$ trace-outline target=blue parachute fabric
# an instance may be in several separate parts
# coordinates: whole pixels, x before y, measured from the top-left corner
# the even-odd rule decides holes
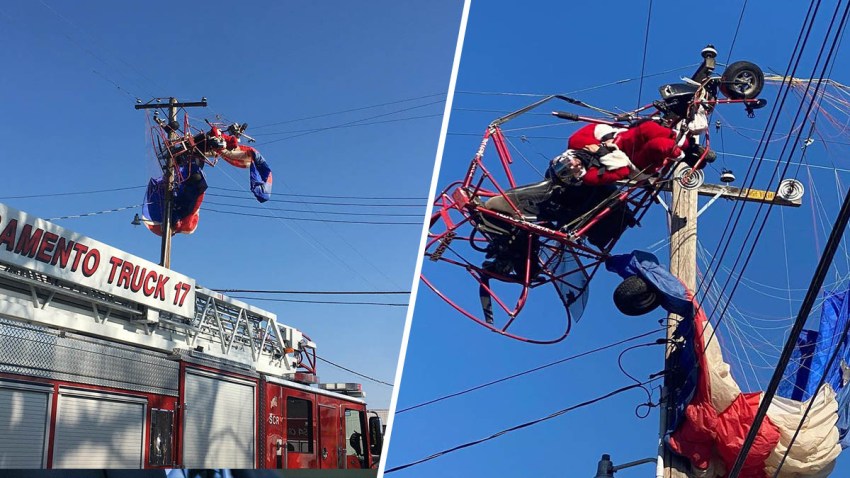
[[[580,268],[574,256],[563,251],[562,250],[552,267],[554,273],[559,279],[552,282],[564,306],[568,309],[571,320],[578,322],[582,316],[589,298],[588,276],[584,270]]]
[[[850,316],[848,312],[848,291],[838,292],[825,292],[819,328],[819,336],[811,362],[811,372],[804,396],[806,400],[815,394],[818,383],[825,374],[826,378],[825,383],[829,383],[836,391],[842,387],[840,362],[848,360],[848,346],[846,337],[841,337],[841,333],[844,329]],[[826,371],[826,366],[839,341],[843,341],[840,347],[837,358],[830,370]]]
[[[779,390],[780,396],[802,401],[806,400],[813,396],[822,377],[826,375],[825,383],[830,384],[837,394],[836,399],[838,403],[838,419],[836,426],[839,431],[840,443],[843,449],[850,446],[850,387],[845,379],[843,370],[850,364],[850,337],[841,336],[850,317],[850,291],[846,290],[841,292],[825,292],[818,331],[802,330],[786,372],[787,382],[794,381],[793,385],[784,383]],[[835,348],[838,347],[838,355],[831,369],[825,369]]]
[[[254,155],[254,159],[250,166],[250,188],[258,202],[263,203],[269,200],[272,192],[272,172],[269,166],[260,153],[255,151]]]
[[[142,209],[142,218],[146,223],[159,225],[163,222],[164,199],[164,194],[165,186],[163,178],[151,178],[146,190],[144,203]]]
[[[207,190],[208,186],[201,166],[192,162],[178,167],[181,180],[175,185],[174,198],[174,205],[172,215],[172,223],[183,219],[194,213],[198,206],[198,201],[202,194]]]
[[[665,268],[660,265],[656,256],[648,252],[636,250],[629,254],[611,256],[606,262],[607,269],[618,274],[625,279],[633,275],[638,275],[656,288],[661,294],[660,304],[666,311],[692,319],[694,311],[693,305],[683,284]]]
[[[629,254],[611,256],[606,262],[606,268],[624,278],[638,275],[656,288],[660,296],[660,305],[668,312],[684,317],[677,326],[675,333],[675,339],[680,337],[684,340],[677,340],[678,347],[674,348],[670,357],[671,368],[668,370],[670,383],[676,384],[671,392],[675,407],[672,418],[668,420],[665,432],[667,436],[675,431],[684,418],[685,409],[694,396],[698,382],[698,364],[695,347],[694,308],[690,294],[680,280],[659,264],[657,257],[649,252],[636,250]]]
[[[798,338],[790,360],[786,368],[784,377],[777,391],[777,395],[786,398],[798,401],[805,401],[808,397],[806,392],[811,373],[812,360],[819,335],[817,331],[809,330],[803,330]]]

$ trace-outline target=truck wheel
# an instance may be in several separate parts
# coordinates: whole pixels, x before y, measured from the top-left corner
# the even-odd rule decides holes
[[[627,278],[615,289],[613,297],[614,302],[619,311],[628,316],[637,316],[645,314],[657,308],[659,304],[658,296],[654,288],[640,277],[636,275]]]
[[[762,90],[764,85],[764,75],[761,69],[753,63],[746,61],[739,61],[728,65],[721,77],[720,90],[724,96],[730,99],[738,100],[743,99],[752,99],[758,96]]]

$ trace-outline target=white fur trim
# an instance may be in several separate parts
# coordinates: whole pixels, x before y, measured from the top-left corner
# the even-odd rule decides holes
[[[599,158],[600,162],[606,169],[611,170],[618,169],[627,166],[631,167],[632,165],[629,157],[621,150],[615,150]]]
[[[594,135],[595,139],[601,141],[601,138],[609,134],[614,133],[614,137],[627,129],[621,128],[615,128],[609,125],[603,124],[597,124],[594,128]]]

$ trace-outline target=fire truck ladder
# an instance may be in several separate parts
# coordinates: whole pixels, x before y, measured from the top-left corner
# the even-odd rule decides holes
[[[316,365],[315,344],[297,329],[278,322],[275,314],[197,285],[193,317],[184,317],[150,308],[133,301],[25,269],[0,263],[0,318],[24,322],[62,331],[69,331],[160,351],[177,356],[191,356],[231,362],[235,365],[286,378],[309,382],[315,380]]]

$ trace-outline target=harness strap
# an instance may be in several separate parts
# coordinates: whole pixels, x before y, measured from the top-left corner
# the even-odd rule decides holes
[[[492,308],[492,298],[488,290],[489,286],[489,277],[482,277],[479,289],[479,297],[482,307],[484,317],[487,324],[493,324],[494,320]]]

